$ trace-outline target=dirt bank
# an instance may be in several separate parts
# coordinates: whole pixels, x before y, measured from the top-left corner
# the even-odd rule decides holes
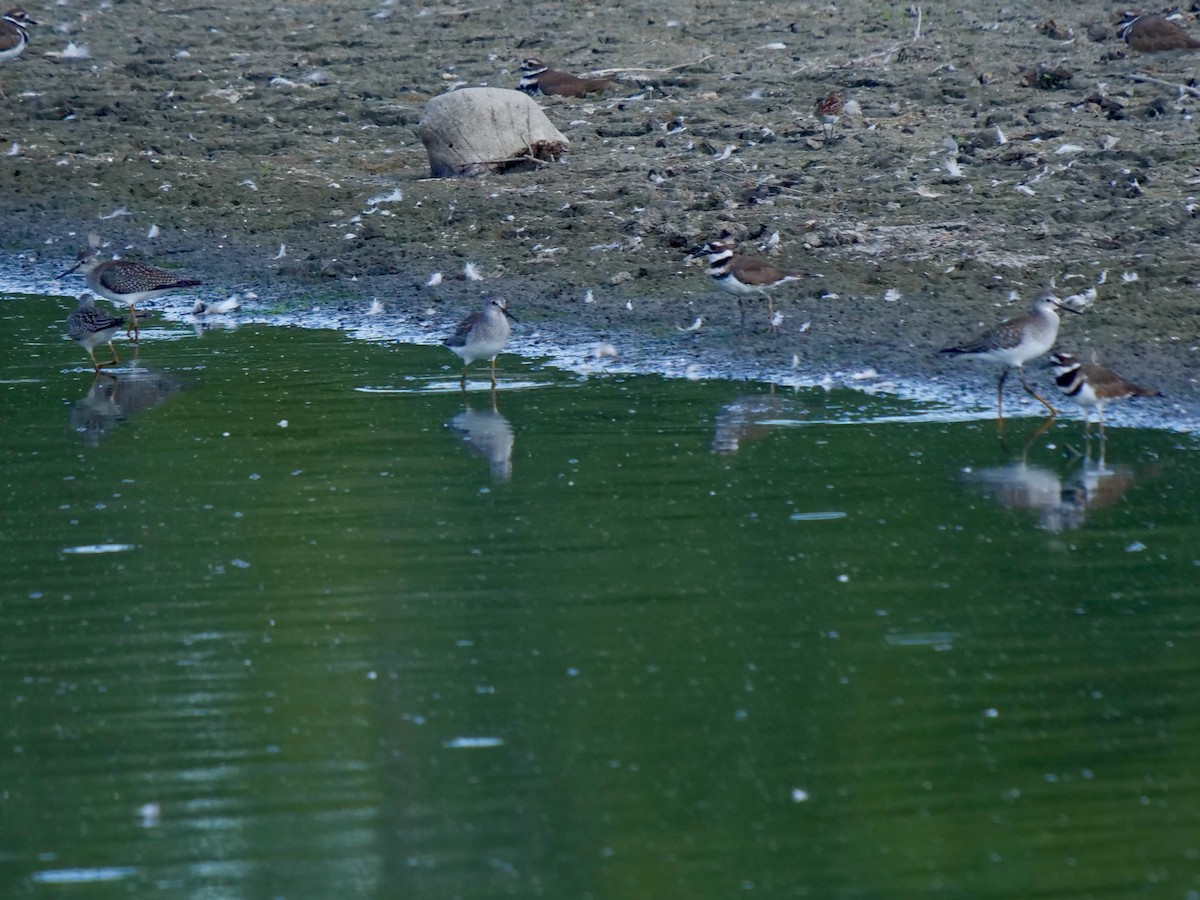
[[[1008,4],[998,20],[948,8],[853,2],[815,6],[777,3],[508,4],[414,7],[403,3],[301,2],[213,7],[117,0],[110,4],[28,7],[41,24],[26,55],[0,67],[7,99],[0,117],[3,248],[36,251],[45,268],[66,261],[94,230],[120,251],[205,277],[215,295],[249,285],[283,305],[340,304],[378,296],[390,310],[433,304],[453,319],[485,292],[504,293],[526,322],[630,330],[763,371],[873,367],[886,375],[958,382],[986,403],[994,376],[989,367],[943,360],[934,351],[1024,307],[1036,289],[1054,277],[1064,293],[1098,290],[1092,310],[1065,323],[1060,340],[1197,409],[1197,247],[1194,97],[1131,76],[1150,71],[1146,59],[1127,58],[1102,9],[1087,3],[1054,5]],[[414,127],[428,98],[457,85],[517,86],[520,59],[532,55],[577,72],[618,69],[629,83],[604,98],[539,100],[572,147],[563,161],[535,171],[466,181],[432,180]],[[784,266],[823,276],[779,291],[786,318],[778,337],[765,333],[765,310],[753,304],[740,331],[735,301],[716,291],[685,251],[725,231]],[[815,99],[836,86],[859,107],[827,142],[812,112]],[[1198,58],[1152,59],[1152,77],[1171,83],[1188,80]],[[470,261],[485,280],[461,277]],[[63,56],[69,41],[88,58]],[[680,334],[701,315],[701,330]]]

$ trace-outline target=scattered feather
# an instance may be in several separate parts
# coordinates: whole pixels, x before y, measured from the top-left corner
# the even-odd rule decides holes
[[[285,244],[281,243],[278,251],[274,259],[281,259],[286,257],[287,253]]]
[[[933,199],[942,196],[941,194],[923,185],[918,185],[915,190],[918,195],[925,198]]]
[[[235,293],[226,299],[210,304],[202,300],[197,300],[192,311],[193,315],[218,315],[227,314],[239,309],[241,304],[239,295]]]
[[[1139,276],[1137,272],[1122,272],[1122,281],[1128,283],[1139,281]]]
[[[784,314],[777,309],[772,316],[771,325],[771,329],[778,329],[784,320]]]
[[[811,326],[811,320],[808,320],[801,324],[798,330],[800,334],[806,333],[810,330]]]
[[[160,234],[160,229],[156,224],[152,224],[149,228],[147,232],[147,239],[152,239],[157,238]]]
[[[633,310],[633,306],[632,301],[627,301],[625,307],[628,311],[632,311]]]
[[[714,154],[713,159],[716,161],[721,161],[729,158],[736,149],[736,145],[730,144],[719,154]]]
[[[850,376],[851,380],[856,381],[870,380],[878,378],[879,374],[875,368],[869,368],[860,372],[854,373]]]
[[[584,303],[594,303],[594,298],[593,291],[589,288],[584,295]]]
[[[843,114],[848,117],[862,117],[862,112],[861,107],[856,99],[847,99],[843,105]]]
[[[1002,145],[1008,143],[1008,140],[998,125],[995,126],[995,130],[997,138],[997,144]]]
[[[1084,291],[1067,297],[1060,301],[1065,305],[1081,311],[1085,310],[1093,306],[1098,296],[1098,293],[1095,287],[1091,287]]]
[[[691,325],[684,327],[676,326],[677,330],[684,333],[699,331],[703,325],[704,321],[703,316],[697,316]]]
[[[596,344],[592,349],[591,354],[593,359],[615,358],[619,355],[616,347],[611,343],[604,342]]]
[[[944,164],[948,177],[956,179],[962,178],[964,174],[961,166],[956,158],[952,157],[946,159]]]
[[[483,276],[479,272],[477,267],[472,262],[468,262],[464,265],[463,274],[464,279],[471,281],[479,281],[483,280]]]
[[[1036,192],[1026,184],[1019,184],[1014,187],[1014,191],[1020,192],[1029,196],[1035,196]]]
[[[382,303],[378,298],[374,298],[368,308],[367,315],[374,316],[381,315],[384,311],[384,307]]]
[[[785,50],[788,46],[782,42],[772,42],[762,46],[760,49],[775,50]]]
[[[438,271],[431,274],[426,283],[426,287],[435,287],[441,284],[443,280],[442,272]]]
[[[1100,274],[1096,283],[1101,285],[1107,282],[1108,269],[1104,269]]]
[[[1085,149],[1082,145],[1068,143],[1059,147],[1055,152],[1058,155],[1083,152]]]
[[[109,213],[99,215],[99,220],[107,220],[114,219],[119,217],[132,215],[128,209],[124,207],[121,207]]]
[[[374,196],[367,201],[369,206],[375,206],[385,203],[393,203],[403,201],[403,192],[399,187],[395,187],[391,192]]]
[[[902,294],[897,288],[890,288],[885,291],[883,298],[885,302],[896,302],[901,299]]]
[[[256,183],[251,179],[245,179],[238,184],[253,191],[257,191],[258,189]]]
[[[21,146],[17,141],[13,141],[6,155],[11,157],[19,155],[21,151]]]

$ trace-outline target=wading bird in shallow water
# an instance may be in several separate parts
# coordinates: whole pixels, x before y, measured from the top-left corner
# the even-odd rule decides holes
[[[21,55],[29,44],[29,37],[27,28],[38,23],[30,17],[24,9],[15,8],[0,17],[0,62],[11,60]],[[7,99],[2,89],[0,89],[0,99]]]
[[[1059,389],[1083,409],[1085,421],[1085,434],[1090,431],[1090,414],[1092,410],[1096,411],[1101,439],[1104,439],[1104,407],[1107,403],[1140,396],[1162,396],[1159,390],[1133,384],[1105,367],[1081,362],[1075,355],[1065,351],[1059,351],[1050,355],[1050,362]]]
[[[941,350],[942,353],[992,360],[1002,363],[1005,367],[998,381],[997,390],[998,419],[1003,423],[1002,404],[1002,389],[1010,372],[1014,367],[1018,371],[1023,389],[1036,399],[1054,416],[1059,412],[1032,389],[1027,382],[1023,367],[1025,363],[1049,352],[1057,338],[1060,322],[1058,310],[1063,309],[1078,313],[1079,311],[1063,304],[1051,291],[1044,291],[1035,297],[1030,313],[1003,322],[968,342]]]
[[[507,345],[511,332],[510,320],[517,321],[508,311],[506,301],[502,298],[493,298],[485,301],[481,310],[471,314],[459,323],[454,333],[443,341],[444,345],[464,361],[461,384],[465,391],[468,366],[478,359],[490,359],[491,385],[496,388],[496,357]]]
[[[201,285],[199,280],[181,278],[175,274],[141,262],[119,259],[104,259],[99,250],[81,252],[74,266],[61,274],[59,278],[65,277],[78,270],[83,269],[88,286],[97,294],[120,306],[128,306],[129,311],[127,335],[131,334],[136,339],[138,333],[136,303],[160,297],[182,289]]]
[[[115,317],[95,308],[95,298],[91,293],[85,292],[80,297],[79,306],[67,317],[67,335],[86,350],[97,374],[102,369],[118,364],[120,360],[112,341],[125,323],[124,317]],[[96,360],[94,349],[107,343],[113,360],[102,364]]]

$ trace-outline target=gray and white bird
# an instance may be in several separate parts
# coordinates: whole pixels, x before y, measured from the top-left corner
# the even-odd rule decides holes
[[[491,385],[496,387],[496,357],[508,343],[511,333],[510,321],[517,321],[508,311],[506,301],[502,298],[492,298],[485,301],[481,310],[473,313],[460,322],[452,335],[443,340],[443,344],[463,360],[462,386],[465,390],[468,366],[478,359],[490,359]]]
[[[1059,412],[1030,387],[1026,379],[1023,367],[1025,363],[1049,352],[1055,343],[1060,325],[1059,310],[1064,309],[1077,313],[1081,312],[1065,305],[1050,291],[1043,291],[1036,296],[1029,314],[1007,320],[981,334],[975,339],[962,344],[942,349],[942,353],[992,360],[1003,364],[1004,368],[997,385],[998,418],[1003,422],[1002,405],[1002,389],[1011,369],[1017,369],[1024,390],[1036,399],[1054,416]]]
[[[128,330],[135,338],[138,333],[136,303],[161,297],[176,291],[200,285],[200,280],[181,278],[175,274],[141,262],[121,259],[104,259],[99,250],[81,252],[74,266],[61,274],[59,278],[65,277],[80,269],[84,272],[86,282],[94,292],[115,304],[129,309]]]
[[[67,336],[86,350],[97,373],[103,368],[118,364],[120,360],[112,341],[125,323],[124,317],[115,317],[95,308],[95,296],[85,291],[79,298],[79,305],[67,318]],[[107,344],[112,354],[112,360],[106,363],[97,362],[94,352],[95,347]]]
[[[1060,390],[1084,410],[1085,431],[1090,430],[1090,412],[1095,409],[1102,440],[1104,436],[1104,408],[1107,403],[1140,396],[1162,396],[1158,389],[1140,386],[1126,380],[1114,372],[1100,365],[1081,362],[1074,354],[1064,351],[1058,351],[1050,355],[1050,365],[1054,371],[1056,383]]]

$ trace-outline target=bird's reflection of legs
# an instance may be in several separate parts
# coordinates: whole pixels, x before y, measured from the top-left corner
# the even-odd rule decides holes
[[[1056,420],[1056,416],[1052,415],[1046,417],[1032,434],[1025,442],[1020,457],[1021,462],[1026,462],[1028,454],[1034,443],[1047,432]],[[998,435],[1003,452],[1007,456],[1011,455],[1005,436],[1002,423],[998,430]]]

